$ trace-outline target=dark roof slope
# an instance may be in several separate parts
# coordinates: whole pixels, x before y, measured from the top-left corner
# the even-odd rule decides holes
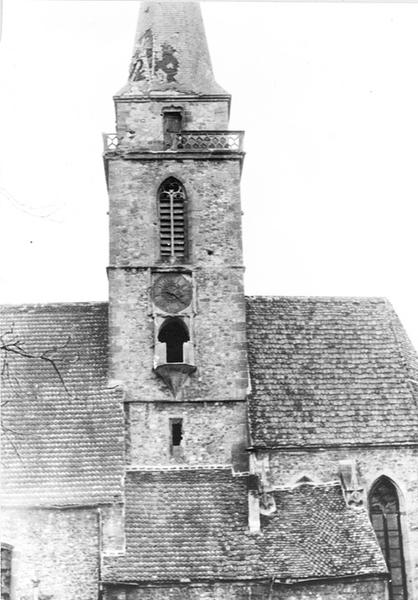
[[[123,459],[123,423],[121,406],[116,393],[107,389],[107,303],[79,303],[73,304],[61,304],[2,306],[0,318],[0,333],[3,345],[7,344],[8,350],[2,352],[3,455],[1,460],[4,464],[3,491],[6,503],[18,505],[73,504],[111,501],[120,497]]]
[[[248,527],[246,477],[234,477],[229,469],[181,469],[174,471],[145,471],[128,473],[126,483],[126,556],[105,558],[103,576],[106,581],[169,581],[184,579],[196,580],[261,578],[272,577],[299,580],[306,578],[339,577],[354,575],[385,573],[386,568],[365,510],[348,509],[338,485],[317,486],[304,485],[292,490],[279,490],[274,492],[277,510],[272,517],[263,517],[262,534],[249,534]]]
[[[272,516],[262,518],[262,528],[264,532],[264,538],[262,542],[263,560],[268,566],[269,574],[282,578],[297,580],[309,578],[336,577],[386,572],[386,567],[365,509],[355,509],[347,507],[339,484],[332,485],[328,484],[320,485],[305,484],[293,489],[283,489],[272,492],[278,509]]]
[[[416,355],[390,304],[380,299],[272,298],[252,297],[247,299],[248,344],[252,392],[250,400],[251,431],[254,444],[270,447],[339,444],[416,442],[418,427],[418,372]],[[116,393],[107,389],[107,303],[76,303],[37,305],[3,306],[0,315],[0,337],[11,346],[17,341],[30,358],[8,351],[2,353],[2,374],[4,491],[8,502],[16,504],[64,504],[109,501],[120,494],[120,480],[123,469],[123,428],[122,411]]]
[[[146,471],[128,473],[126,479],[126,556],[114,559],[109,557],[105,562],[105,579],[110,580],[132,581],[141,580],[178,580],[182,578],[203,579],[247,576],[250,565],[257,565],[258,551],[254,538],[245,535],[246,521],[246,478],[232,478],[230,469],[221,469]]]
[[[410,380],[418,380],[416,355],[391,305],[385,299],[371,298],[327,298],[247,297],[247,326],[249,361],[252,390],[250,401],[250,416],[253,445],[269,447],[341,444],[416,442],[418,430],[418,386]]]

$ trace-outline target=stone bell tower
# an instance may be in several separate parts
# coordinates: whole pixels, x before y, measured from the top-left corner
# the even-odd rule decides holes
[[[214,80],[199,4],[191,2],[144,2],[141,6],[128,82],[115,97],[116,134],[105,134],[105,163],[110,205],[110,263],[109,267],[110,377],[124,387],[128,437],[128,463],[135,465],[172,464],[227,464],[240,462],[247,442],[246,422],[247,366],[241,232],[240,179],[243,157],[242,132],[228,131],[230,97]]]

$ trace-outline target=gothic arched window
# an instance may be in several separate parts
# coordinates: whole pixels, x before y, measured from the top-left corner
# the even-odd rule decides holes
[[[407,595],[405,565],[404,559],[400,516],[399,501],[397,491],[394,484],[386,477],[381,477],[376,481],[371,490],[369,497],[369,508],[371,521],[384,556],[390,573],[390,577],[388,585],[389,589],[389,600],[407,600]]]
[[[170,262],[181,261],[185,259],[187,255],[186,232],[186,194],[183,186],[175,177],[170,177],[161,184],[158,194],[159,214],[160,236],[160,248],[161,258]]]
[[[182,320],[178,318],[168,318],[163,324],[158,335],[158,342],[166,342],[166,357],[167,363],[181,363],[184,361],[183,350],[183,344],[189,341],[189,334],[186,326]]]

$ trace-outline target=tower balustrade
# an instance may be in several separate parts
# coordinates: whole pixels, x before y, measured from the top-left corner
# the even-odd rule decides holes
[[[238,152],[243,152],[244,131],[220,131],[199,130],[195,131],[184,131],[177,134],[173,134],[172,142],[170,146],[162,148],[168,152],[173,151],[196,152],[207,151]],[[123,136],[119,136],[115,133],[103,133],[104,152],[133,151],[145,150],[135,138],[130,138],[129,135]]]

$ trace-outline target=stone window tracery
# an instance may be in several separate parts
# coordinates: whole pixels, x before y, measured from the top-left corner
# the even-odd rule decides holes
[[[170,177],[161,184],[158,195],[159,209],[160,239],[160,249],[161,259],[171,262],[182,261],[186,258],[187,254],[186,235],[186,195],[183,185],[174,177]]]
[[[389,595],[389,600],[407,600],[407,593],[405,567],[400,516],[399,499],[395,485],[386,477],[382,477],[375,482],[371,490],[369,497],[369,508],[371,521],[384,556],[390,573],[390,578],[388,583]]]

